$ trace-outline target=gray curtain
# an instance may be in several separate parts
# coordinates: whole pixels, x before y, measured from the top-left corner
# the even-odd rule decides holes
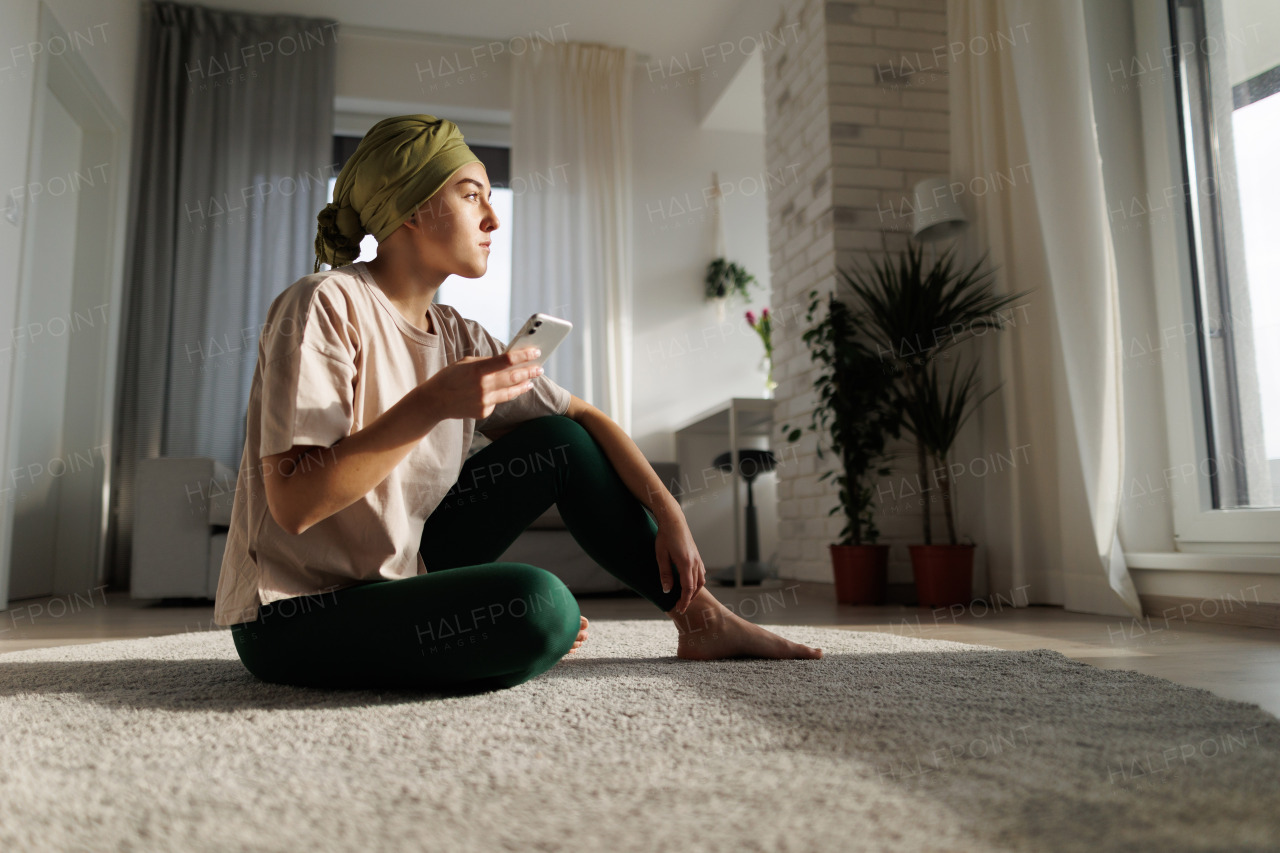
[[[337,22],[329,19],[219,11],[199,6],[155,1],[144,4],[127,255],[125,325],[117,391],[110,541],[112,588],[127,586],[133,516],[133,477],[137,459],[165,456],[208,456],[237,471],[244,444],[248,393],[256,364],[258,336],[271,301],[292,282],[312,271],[317,212],[327,203],[328,178],[334,175],[333,138]]]

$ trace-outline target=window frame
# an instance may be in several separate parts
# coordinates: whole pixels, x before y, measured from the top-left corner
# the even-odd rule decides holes
[[[1166,53],[1174,41],[1173,17],[1181,0],[1134,3],[1136,55],[1166,58],[1172,84],[1144,86],[1140,92],[1148,196],[1156,196],[1164,187],[1181,190],[1181,204],[1172,199],[1167,219],[1152,218],[1150,232],[1158,324],[1168,349],[1162,368],[1169,456],[1165,479],[1171,498],[1175,546],[1181,552],[1280,555],[1280,507],[1215,508],[1209,405],[1204,381],[1205,361],[1200,344],[1203,313],[1197,291],[1203,278],[1199,275],[1201,238],[1195,222],[1183,116],[1186,104],[1180,52]]]

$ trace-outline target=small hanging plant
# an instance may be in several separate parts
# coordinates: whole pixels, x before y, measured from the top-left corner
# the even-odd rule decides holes
[[[705,279],[707,299],[723,299],[734,293],[740,295],[744,302],[749,301],[749,287],[756,282],[755,277],[738,265],[720,256],[709,264]]]

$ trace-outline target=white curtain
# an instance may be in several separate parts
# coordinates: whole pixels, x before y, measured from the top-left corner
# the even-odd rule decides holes
[[[631,70],[633,55],[630,49],[572,43],[557,43],[513,57],[512,165],[514,236],[511,311],[516,324],[537,310],[570,320],[575,330],[547,364],[548,376],[603,411],[629,432],[631,413]]]
[[[1117,278],[1093,107],[1083,9],[1080,0],[948,0],[948,40],[957,59],[950,65],[951,171],[974,218],[970,251],[988,250],[1002,291],[1033,290],[1005,332],[984,338],[987,380],[1004,385],[985,407],[982,422],[985,447],[1006,452],[1015,449],[1026,462],[985,478],[982,484],[989,587],[992,593],[1028,587],[1031,602],[1062,603],[1068,610],[1138,616],[1141,609],[1118,535],[1119,505],[1124,476],[1120,325]]]

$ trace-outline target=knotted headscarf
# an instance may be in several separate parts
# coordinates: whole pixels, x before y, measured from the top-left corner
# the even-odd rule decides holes
[[[462,134],[453,122],[423,114],[387,118],[375,124],[363,138],[338,175],[334,190],[334,200],[319,213],[314,272],[319,272],[321,262],[336,267],[351,263],[359,256],[361,239],[370,232],[380,242],[392,233],[416,210],[436,193],[459,168],[479,159],[464,143]]]

